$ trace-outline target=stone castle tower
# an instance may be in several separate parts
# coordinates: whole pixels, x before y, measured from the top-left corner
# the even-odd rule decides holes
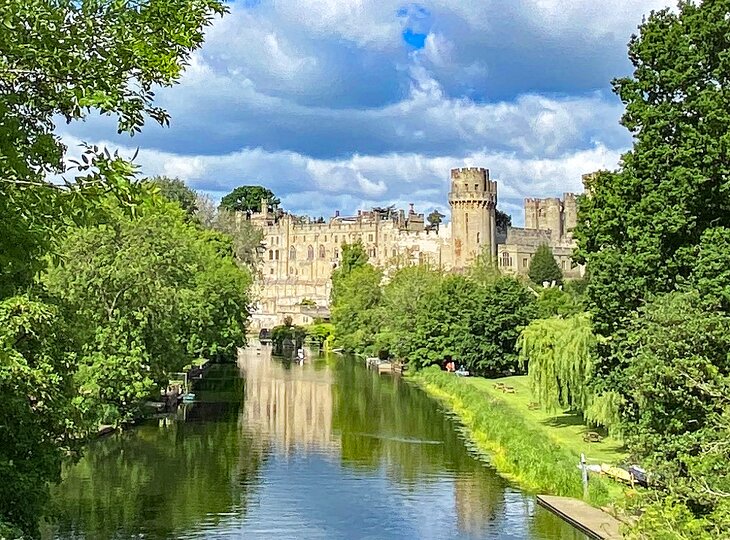
[[[525,210],[525,228],[529,229],[550,230],[552,241],[558,241],[570,235],[577,222],[577,205],[576,196],[572,193],[565,193],[562,200],[557,198],[533,199],[529,198],[524,200]]]
[[[489,180],[489,170],[484,168],[460,168],[451,170],[451,189],[449,195],[449,202],[451,209],[453,264],[454,268],[465,268],[483,251],[488,252],[495,260],[497,255],[496,216],[497,194],[497,183]]]

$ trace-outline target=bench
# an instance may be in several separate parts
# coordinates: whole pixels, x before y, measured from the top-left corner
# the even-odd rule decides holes
[[[593,443],[597,443],[602,441],[602,437],[596,432],[588,432],[583,436],[583,440],[586,442]]]

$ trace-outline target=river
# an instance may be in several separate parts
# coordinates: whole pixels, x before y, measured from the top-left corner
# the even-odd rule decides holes
[[[584,536],[536,504],[534,497],[517,489],[469,451],[455,424],[428,395],[400,379],[369,372],[359,360],[335,356],[294,364],[271,358],[269,349],[253,346],[240,353],[238,365],[214,365],[195,389],[197,402],[182,406],[175,416],[153,420],[126,432],[90,443],[82,460],[64,470],[62,483],[52,490],[52,519],[43,526],[43,538],[104,539],[139,538],[156,539],[259,538],[396,539],[464,538],[584,540]]]

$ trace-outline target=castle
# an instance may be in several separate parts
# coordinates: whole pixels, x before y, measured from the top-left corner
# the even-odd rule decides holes
[[[572,232],[577,220],[576,195],[567,192],[563,198],[524,199],[525,228],[499,228],[496,220],[497,182],[490,180],[488,168],[460,168],[452,170],[449,197],[451,222],[441,226],[427,225],[423,215],[415,212],[412,204],[408,211],[383,208],[361,211],[355,216],[341,216],[338,211],[328,222],[317,222],[268,208],[268,201],[262,200],[261,211],[250,216],[251,221],[264,231],[264,246],[258,294],[259,301],[252,319],[253,328],[270,328],[280,323],[285,316],[291,316],[295,324],[307,324],[328,313],[332,271],[338,266],[343,243],[362,242],[372,264],[383,268],[423,263],[447,270],[459,271],[469,266],[481,252],[489,253],[504,273],[526,274],[532,257],[541,244],[548,244],[564,274],[568,278],[581,276],[584,268],[574,265],[571,259],[574,247]]]

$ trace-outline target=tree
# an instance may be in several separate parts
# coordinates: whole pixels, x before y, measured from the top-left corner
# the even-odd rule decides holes
[[[414,265],[401,268],[389,277],[388,281],[383,287],[380,319],[382,323],[377,335],[376,342],[378,349],[387,350],[397,357],[406,358],[416,347],[416,321],[422,311],[426,309],[426,303],[428,299],[438,286],[443,277],[441,273],[424,265]]]
[[[445,216],[437,210],[434,210],[427,216],[427,220],[432,228],[438,231],[443,219]]]
[[[469,333],[469,320],[471,315],[480,309],[478,294],[478,287],[473,281],[462,275],[447,275],[425,295],[422,308],[414,314],[414,329],[412,341],[414,347],[410,350],[409,359],[414,366],[421,368],[433,365],[441,365],[445,359],[452,357],[456,360],[458,355],[463,349],[462,341]]]
[[[681,2],[677,12],[667,9],[652,13],[629,43],[629,57],[634,67],[633,76],[614,80],[614,89],[626,107],[622,122],[634,138],[634,147],[622,157],[620,171],[595,173],[587,182],[587,195],[579,201],[578,226],[574,232],[579,244],[579,261],[587,263],[592,281],[588,289],[596,330],[607,336],[617,331],[626,317],[652,294],[671,291],[692,272],[695,264],[695,248],[708,227],[730,227],[730,198],[727,181],[730,176],[730,162],[726,159],[730,112],[727,84],[730,68],[726,61],[730,24],[727,1],[715,0],[708,2]]]
[[[232,212],[257,212],[261,211],[261,204],[263,199],[266,199],[268,203],[268,210],[272,211],[274,207],[280,204],[280,199],[270,190],[262,186],[257,186],[248,185],[236,187],[231,193],[226,195],[221,199],[220,208]]]
[[[501,234],[506,235],[508,229],[512,224],[512,219],[510,215],[498,209],[496,211],[496,222],[497,232]]]
[[[581,314],[568,318],[551,318],[534,320],[521,331],[518,342],[521,367],[527,368],[531,390],[540,404],[548,410],[565,409],[587,410],[592,400],[593,394],[590,382],[593,373],[596,339],[587,314]]]
[[[547,244],[541,244],[538,248],[535,254],[531,259],[528,274],[531,280],[537,284],[542,284],[545,282],[554,282],[558,284],[562,284],[562,273],[554,257],[550,248]]]
[[[666,489],[678,496],[699,515],[711,512],[720,505],[727,503],[727,495],[730,491],[730,475],[726,467],[730,457],[730,363],[727,352],[730,348],[730,317],[718,310],[709,310],[704,300],[695,292],[675,292],[655,298],[634,315],[627,331],[626,340],[633,352],[627,359],[626,375],[632,382],[624,429],[629,448],[645,462],[648,468],[661,476]]]
[[[179,204],[189,215],[193,215],[197,213],[197,193],[186,185],[183,181],[176,177],[170,178],[163,176],[156,176],[149,179],[150,183],[159,190],[160,195],[169,201]]]
[[[536,315],[535,296],[520,281],[510,276],[502,276],[473,289],[474,300],[467,301],[461,313],[462,322],[453,330],[458,344],[456,351],[457,357],[470,371],[480,375],[497,375],[509,370],[518,370],[517,342],[521,328],[529,324]]]
[[[210,24],[213,16],[227,11],[218,0],[141,0],[137,2],[66,0],[33,2],[10,0],[0,3],[0,17],[5,31],[0,32],[0,221],[0,302],[11,307],[3,314],[0,377],[4,405],[0,423],[11,432],[2,434],[0,461],[5,489],[0,490],[0,531],[9,527],[30,537],[37,532],[36,521],[41,514],[48,481],[59,478],[61,458],[71,447],[78,428],[74,421],[78,412],[72,375],[76,368],[74,328],[65,327],[66,313],[37,285],[37,275],[55,255],[55,242],[72,226],[93,222],[116,207],[132,215],[149,195],[145,186],[135,181],[136,169],[130,162],[99,147],[83,145],[79,159],[71,160],[54,128],[57,117],[69,122],[83,118],[93,111],[116,117],[119,132],[134,133],[140,131],[147,117],[165,125],[170,121],[166,112],[153,104],[153,87],[174,85],[194,50],[202,44],[204,27]],[[50,182],[50,176],[71,173],[64,182]],[[57,324],[48,324],[58,312]]]
[[[337,343],[348,351],[368,352],[375,342],[375,337],[380,327],[378,308],[381,300],[381,290],[382,272],[369,264],[356,266],[349,272],[343,272],[333,278],[331,318],[336,330],[335,335]]]
[[[100,419],[107,423],[130,418],[155,388],[166,385],[170,374],[199,357],[213,358],[232,354],[236,347],[244,343],[249,307],[250,274],[234,264],[230,240],[220,234],[201,230],[185,219],[183,211],[171,202],[147,210],[134,220],[119,212],[114,222],[72,231],[60,247],[62,262],[50,269],[45,281],[49,291],[67,304],[86,334],[79,355],[79,371],[77,379],[83,394],[108,417]]]
[[[357,268],[361,268],[368,264],[368,256],[361,241],[358,241],[351,244],[344,243],[342,246],[341,262],[339,268],[333,272],[333,285],[338,278],[347,276],[350,273]]]

